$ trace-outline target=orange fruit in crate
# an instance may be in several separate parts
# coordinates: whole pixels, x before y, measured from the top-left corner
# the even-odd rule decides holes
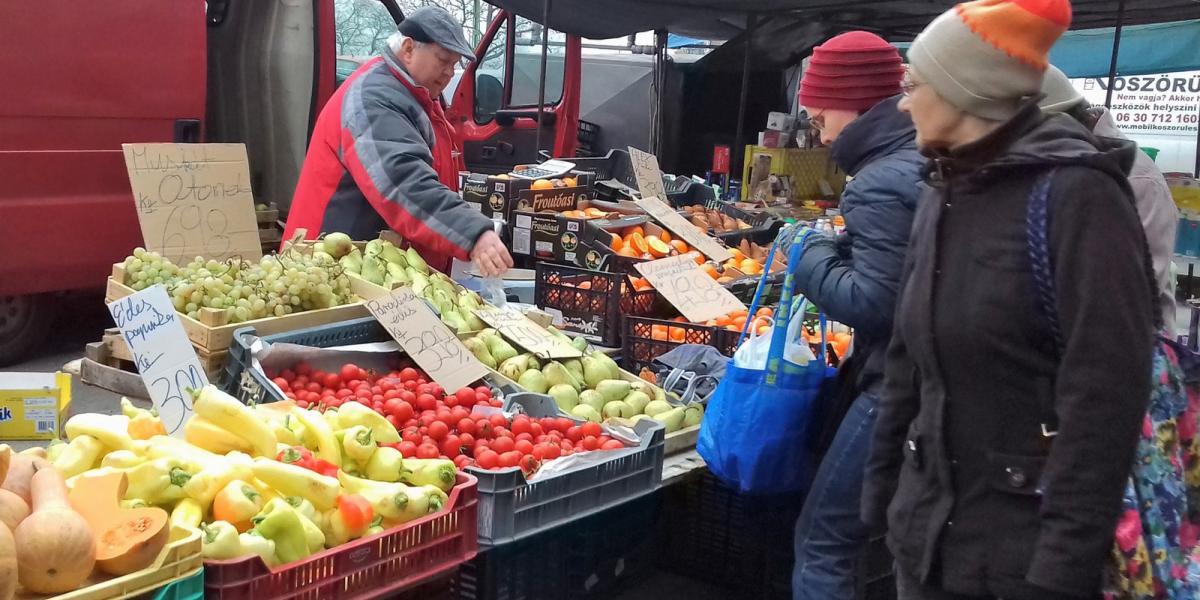
[[[724,316],[721,316],[715,319],[715,324],[723,327],[732,324],[732,318],[727,315]]]
[[[607,216],[606,212],[600,209],[592,207],[583,210],[589,218],[601,218]]]
[[[698,252],[690,252],[694,260],[697,265],[704,265],[706,262],[706,260],[702,254]]]
[[[584,289],[586,290],[591,289],[592,285],[592,281],[583,281],[585,282],[581,282],[577,285],[578,289]]]
[[[625,245],[623,239],[619,235],[609,232],[612,237],[610,244],[611,249],[618,252],[623,249]]]
[[[552,181],[547,179],[539,179],[534,181],[531,185],[531,189],[538,190],[553,189],[554,185]]]
[[[758,275],[762,273],[763,268],[761,264],[751,259],[746,259],[741,261],[737,268],[748,275]]]
[[[574,187],[578,185],[577,180],[572,177],[565,177],[561,179],[561,181],[564,187]]]
[[[676,342],[684,342],[686,337],[686,331],[681,328],[673,328],[675,327],[669,329],[669,337],[671,341]]]
[[[631,278],[631,283],[633,287],[636,291],[644,291],[649,290],[654,288],[647,279],[643,278]]]
[[[732,319],[731,324],[733,326],[740,330],[743,328],[747,320],[747,317],[743,315],[744,316],[738,316]]]
[[[629,237],[636,233],[642,236],[646,235],[642,226],[638,225],[627,228],[623,233],[624,237],[628,238]]]
[[[720,275],[717,271],[716,267],[709,263],[701,264],[701,269],[709,275],[712,279],[716,280],[720,278]]]
[[[747,258],[741,250],[737,248],[730,248],[729,251],[732,260],[739,263],[743,261]]]
[[[672,241],[672,237],[669,231],[663,228],[659,237],[662,241],[670,243]]]
[[[733,282],[735,280],[731,277],[727,276],[720,276],[722,277],[718,277],[716,281],[721,284],[724,284]]]
[[[663,258],[670,254],[671,250],[671,246],[658,237],[653,235],[645,237],[645,240],[650,254],[656,258]]]
[[[773,317],[774,313],[773,309],[769,307],[760,307],[756,313],[756,316],[761,317]]]
[[[617,250],[617,254],[621,256],[629,257],[633,258],[637,258],[639,255],[634,249],[627,245],[623,243],[621,247]]]
[[[641,232],[634,232],[627,235],[625,239],[627,245],[631,247],[640,255],[649,254],[649,247],[645,238]]]
[[[676,252],[680,254],[686,254],[689,250],[687,244],[681,240],[673,239],[668,241]]]
[[[666,325],[652,325],[652,332],[651,337],[653,340],[664,341],[670,340]]]

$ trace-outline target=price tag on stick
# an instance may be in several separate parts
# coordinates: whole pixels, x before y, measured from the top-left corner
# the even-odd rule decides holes
[[[582,356],[582,352],[558,338],[523,315],[493,307],[487,307],[476,310],[476,315],[492,327],[498,330],[500,334],[525,350],[543,359],[555,359],[578,358]]]
[[[690,256],[684,255],[636,264],[635,266],[663,297],[691,321],[699,323],[725,315],[737,310],[745,310],[746,306],[731,293],[698,267]]]
[[[162,285],[156,285],[108,304],[111,315],[132,355],[136,366],[164,425],[168,433],[177,437],[183,437],[183,424],[192,412],[192,399],[188,389],[198,390],[209,383],[168,295]]]
[[[731,258],[728,250],[705,233],[700,231],[691,223],[666,204],[667,194],[662,182],[662,174],[655,156],[632,147],[628,149],[641,197],[636,203],[648,214],[689,245],[709,257],[722,262]]]
[[[409,287],[401,287],[393,290],[390,295],[367,301],[365,306],[421,368],[427,372],[433,380],[450,392],[469,386],[490,372],[442,322],[423,300],[414,295]]]
[[[218,260],[234,257],[256,260],[262,256],[245,146],[241,144],[123,144],[123,151],[145,247],[158,252],[179,266],[198,256]]]

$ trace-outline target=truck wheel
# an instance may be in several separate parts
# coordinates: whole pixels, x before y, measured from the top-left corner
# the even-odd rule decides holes
[[[0,366],[7,366],[29,357],[29,352],[40,346],[49,334],[49,328],[55,312],[55,299],[49,295],[24,295],[20,296],[0,296]]]

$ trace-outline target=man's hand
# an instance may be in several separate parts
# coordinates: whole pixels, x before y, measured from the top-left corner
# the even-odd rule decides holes
[[[487,277],[495,277],[501,275],[513,266],[513,260],[500,238],[494,230],[488,230],[480,236],[470,254],[470,258],[474,263],[480,275]]]

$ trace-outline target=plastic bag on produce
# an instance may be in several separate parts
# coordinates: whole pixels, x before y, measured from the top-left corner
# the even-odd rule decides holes
[[[784,349],[784,359],[797,366],[805,366],[815,358],[810,346],[803,340],[801,333],[806,302],[802,299],[794,312],[788,325]],[[734,356],[734,364],[740,368],[759,369],[765,368],[767,359],[772,343],[775,327],[771,326],[765,333],[754,335],[737,349]]]
[[[283,393],[266,374],[267,370],[277,372],[290,367],[301,361],[306,362],[316,370],[336,372],[345,364],[352,363],[364,369],[385,372],[389,370],[389,360],[393,355],[403,352],[399,344],[393,340],[389,341],[323,348],[285,343],[270,343],[256,337],[252,338],[249,348],[251,356],[249,368],[263,375],[268,385],[280,397]]]
[[[652,366],[656,374],[659,388],[676,393],[684,403],[697,402],[704,402],[716,387],[717,383],[724,375],[730,359],[711,346],[692,344],[683,344],[656,358]]]

